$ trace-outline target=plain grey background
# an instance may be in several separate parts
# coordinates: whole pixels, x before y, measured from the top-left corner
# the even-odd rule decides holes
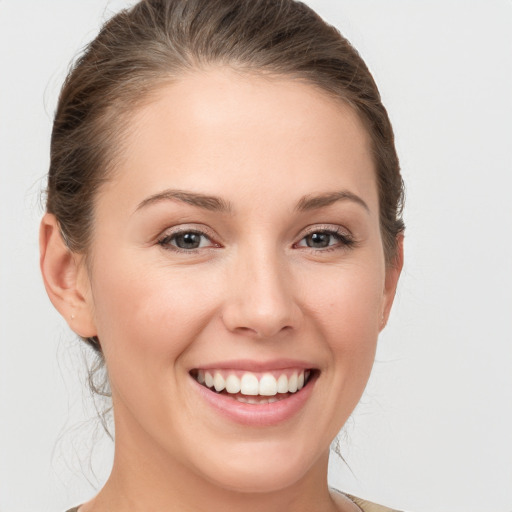
[[[512,512],[512,2],[508,0],[433,0],[428,2],[397,0],[312,0],[307,2],[351,40],[371,68],[393,122],[407,190],[406,223],[406,264],[390,323],[380,338],[376,365],[365,395],[341,436],[341,447],[351,471],[333,456],[330,478],[332,485],[369,499],[412,512]],[[47,168],[51,120],[58,92],[73,55],[96,34],[101,22],[129,2],[101,0],[0,0],[0,512],[59,512],[90,497],[108,474],[112,444],[103,435],[93,442],[97,449],[91,455],[94,433],[94,410],[83,385],[85,375],[82,349],[66,325],[53,310],[43,288],[38,268],[37,228],[42,212],[38,200]]]

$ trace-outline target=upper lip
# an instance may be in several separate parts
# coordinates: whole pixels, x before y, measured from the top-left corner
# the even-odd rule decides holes
[[[250,360],[246,359],[237,359],[233,360],[217,361],[212,363],[202,364],[193,367],[191,370],[195,370],[200,369],[204,370],[223,369],[243,370],[251,372],[261,372],[277,370],[292,369],[315,369],[315,365],[307,361],[292,359],[275,359],[263,361]]]

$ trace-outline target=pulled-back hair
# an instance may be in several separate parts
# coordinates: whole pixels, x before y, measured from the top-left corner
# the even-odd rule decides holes
[[[371,140],[379,196],[380,222],[386,262],[393,265],[397,236],[404,228],[402,217],[403,187],[391,124],[372,76],[358,53],[342,35],[303,3],[292,0],[142,0],[133,7],[120,12],[108,21],[72,67],[62,89],[53,126],[47,194],[47,211],[56,215],[63,238],[71,251],[87,254],[93,230],[95,198],[101,184],[108,180],[123,149],[123,140],[133,111],[152,98],[152,93],[165,84],[177,80],[187,72],[214,66],[227,66],[242,72],[290,77],[305,81],[351,106],[363,121]],[[98,338],[88,338],[88,342],[101,354]]]

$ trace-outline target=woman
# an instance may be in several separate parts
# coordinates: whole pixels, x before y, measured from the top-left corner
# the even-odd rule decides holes
[[[402,264],[402,186],[391,126],[370,72],[348,42],[307,7],[291,0],[147,0],[111,19],[71,70],[62,90],[53,128],[47,206],[40,230],[41,268],[49,298],[74,331],[97,351],[108,372],[115,420],[115,457],[111,476],[98,495],[78,508],[79,512],[174,510],[359,511],[389,510],[327,488],[329,445],[354,409],[369,378],[379,333],[387,322]]]

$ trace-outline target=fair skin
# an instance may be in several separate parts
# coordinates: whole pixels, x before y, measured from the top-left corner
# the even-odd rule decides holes
[[[100,338],[109,373],[115,414],[116,447],[112,476],[96,498],[80,507],[80,512],[227,511],[351,511],[359,509],[346,498],[329,492],[326,480],[329,445],[360,399],[371,370],[378,336],[388,317],[401,267],[401,239],[396,263],[386,267],[379,224],[378,195],[368,136],[357,115],[346,105],[297,80],[243,75],[224,68],[192,73],[160,89],[153,99],[134,113],[121,158],[111,181],[104,185],[96,200],[93,237],[86,264],[63,245],[54,216],[46,214],[41,225],[41,267],[50,298],[77,334]],[[240,393],[215,392],[198,382],[199,374],[209,371],[222,377],[249,375],[260,381],[264,375],[306,376],[306,383],[300,391],[252,397],[257,404],[239,403]],[[271,395],[279,401],[265,403]]]

